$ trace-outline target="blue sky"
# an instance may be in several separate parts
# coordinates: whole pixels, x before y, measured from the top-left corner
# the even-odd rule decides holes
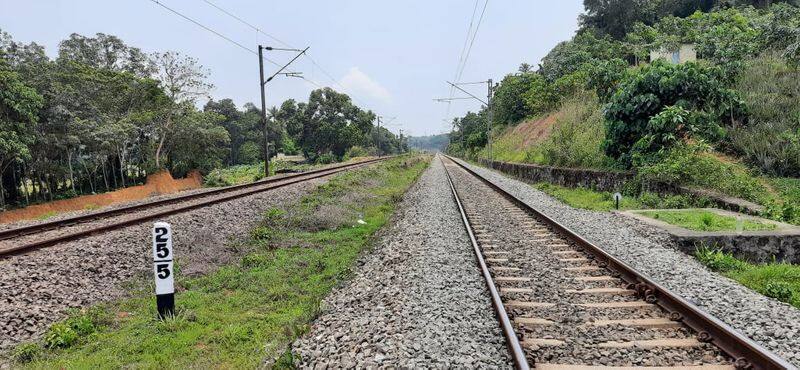
[[[335,79],[336,83],[304,57],[293,68],[315,82],[349,93],[359,105],[387,117],[396,117],[389,128],[396,133],[400,128],[414,136],[449,131],[446,103],[434,102],[433,98],[448,97],[449,89],[445,81],[453,80],[475,4],[474,0],[334,1],[293,0],[289,1],[209,0],[282,41],[297,47],[310,46],[310,56]],[[115,35],[147,52],[173,50],[194,56],[211,71],[210,81],[216,86],[211,94],[215,99],[231,98],[239,105],[258,101],[258,61],[256,56],[173,14],[149,0],[38,0],[34,1],[0,0],[0,29],[10,33],[16,41],[41,43],[53,57],[59,42],[74,32],[89,36],[99,32]],[[535,65],[556,43],[571,38],[577,26],[577,18],[582,9],[581,0],[548,1],[544,0],[490,0],[462,76],[461,81],[499,80],[525,62]],[[274,41],[219,11],[202,0],[159,0],[164,4],[255,50],[257,44],[281,46]],[[300,79],[278,78],[267,86],[267,105],[276,105],[288,98],[304,100],[315,86]],[[480,103],[465,100],[452,102],[449,118],[478,108]],[[278,62],[288,61],[292,55],[274,52],[269,57]],[[486,86],[470,86],[476,95],[485,96]],[[267,64],[268,73],[277,67]],[[479,0],[478,14],[485,1]]]

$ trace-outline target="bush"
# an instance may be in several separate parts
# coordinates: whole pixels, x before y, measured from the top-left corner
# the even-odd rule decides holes
[[[618,90],[612,97],[605,110],[606,128],[606,137],[603,146],[607,155],[620,161],[624,166],[631,166],[633,154],[648,155],[695,136],[711,140],[717,140],[722,128],[721,122],[735,123],[740,121],[744,111],[744,105],[733,91],[724,87],[718,79],[719,70],[696,63],[673,65],[657,60],[653,64],[643,67],[640,72],[622,82]]]
[[[27,363],[33,361],[41,356],[43,348],[37,343],[24,343],[17,346],[12,350],[11,357],[15,362],[20,363]]]
[[[725,272],[744,269],[746,267],[746,263],[735,258],[732,254],[723,252],[723,251],[705,246],[701,246],[695,253],[696,257],[700,262],[714,271]]]
[[[784,302],[789,303],[792,299],[793,293],[789,284],[784,282],[778,281],[768,282],[765,286],[762,292],[765,296]]]
[[[364,157],[369,156],[369,155],[368,151],[364,148],[360,146],[353,146],[346,152],[345,157],[347,158]]]
[[[65,322],[61,322],[52,325],[46,333],[44,339],[45,347],[50,349],[61,348],[66,348],[71,346],[77,342],[79,338],[78,333]]]
[[[337,160],[336,156],[331,153],[326,153],[320,155],[316,157],[315,162],[317,164],[329,164],[337,162]]]

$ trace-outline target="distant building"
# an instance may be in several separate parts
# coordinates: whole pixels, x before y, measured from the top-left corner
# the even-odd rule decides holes
[[[697,58],[696,52],[693,44],[681,44],[678,49],[671,50],[663,49],[650,51],[650,62],[654,61],[658,59],[664,59],[673,64],[681,64],[690,61],[695,61]]]

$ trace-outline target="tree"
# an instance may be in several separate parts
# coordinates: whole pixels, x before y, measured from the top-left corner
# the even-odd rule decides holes
[[[43,99],[36,91],[23,83],[20,79],[18,74],[10,70],[4,60],[4,53],[0,51],[0,208],[5,208],[6,200],[6,194],[3,175],[11,163],[28,159],[30,155],[29,145],[33,143],[34,137],[33,125],[37,120],[37,113],[43,104]]]
[[[196,169],[206,172],[222,166],[223,162],[229,151],[230,138],[227,131],[221,124],[226,117],[213,112],[197,112],[191,107],[186,107],[187,111],[182,114],[176,115],[174,139],[169,142],[169,150],[173,171],[180,175]]]
[[[70,37],[59,44],[59,59],[72,60],[91,67],[116,71],[122,71],[130,73],[138,77],[150,77],[155,71],[153,63],[140,49],[126,45],[122,40],[115,36],[98,33],[92,38],[73,33]]]
[[[163,116],[157,123],[155,134],[158,138],[158,142],[154,156],[156,170],[161,168],[161,159],[165,141],[174,133],[173,122],[176,114],[182,113],[181,104],[194,104],[197,98],[207,96],[209,90],[213,88],[212,84],[206,82],[208,71],[192,57],[184,56],[176,52],[152,53],[152,61],[157,69],[157,79],[161,82],[161,86],[164,90],[168,99],[163,102]]]
[[[311,158],[315,158],[322,154],[330,153],[341,158],[350,147],[364,143],[367,134],[371,131],[372,123],[376,118],[375,114],[370,111],[364,111],[352,104],[349,96],[337,92],[329,88],[324,88],[312,91],[307,105],[304,110],[303,115],[305,119],[300,144],[305,154]]]

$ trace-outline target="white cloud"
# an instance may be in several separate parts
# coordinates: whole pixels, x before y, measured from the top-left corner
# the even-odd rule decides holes
[[[392,97],[389,91],[363,72],[357,67],[351,67],[347,74],[343,77],[341,79],[339,83],[346,89],[346,92],[351,92],[356,95],[364,95],[377,100],[387,103],[391,102]]]

